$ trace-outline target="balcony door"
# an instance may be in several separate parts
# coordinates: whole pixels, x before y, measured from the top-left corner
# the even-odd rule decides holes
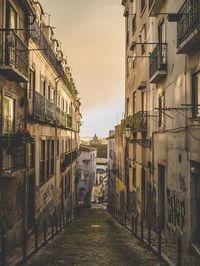
[[[14,35],[13,32],[9,32],[7,36],[7,46],[8,51],[9,63],[15,65],[17,59],[17,55],[16,51],[17,47],[17,40]],[[18,33],[16,29],[17,29],[18,25],[18,15],[16,10],[10,5],[9,12],[9,28],[13,30],[16,34]]]
[[[164,45],[166,42],[166,30],[164,20],[163,22],[159,24],[158,29],[158,39],[161,58],[162,59],[161,62],[162,64],[166,64],[166,45]]]
[[[15,100],[10,97],[4,96],[3,97],[3,134],[13,134],[15,130]]]

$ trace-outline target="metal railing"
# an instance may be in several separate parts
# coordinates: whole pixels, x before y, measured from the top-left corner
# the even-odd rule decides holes
[[[138,112],[132,115],[127,117],[125,123],[125,127],[135,131],[146,130],[147,128],[147,112],[145,111],[141,111],[139,112]]]
[[[181,233],[177,229],[177,232],[173,234],[173,239],[170,240],[165,238],[162,228],[157,220],[156,226],[151,223],[153,222],[148,221],[142,217],[132,214],[127,214],[124,210],[117,208],[113,206],[107,206],[108,210],[113,217],[118,223],[126,228],[132,235],[134,240],[140,240],[148,249],[156,254],[160,259],[164,260],[167,264],[180,266],[185,265],[199,265],[199,258],[194,256],[189,252],[188,247],[184,245],[184,239]]]
[[[0,157],[0,163],[1,161],[0,168],[0,173],[3,174],[7,174],[12,173],[16,171],[25,167],[25,147],[23,144],[18,146],[15,146],[13,142],[10,147],[4,147],[1,152]],[[6,153],[6,157],[5,155]]]
[[[9,245],[5,228],[6,224],[1,223],[0,230],[0,264],[1,266],[12,265],[12,264],[17,265],[21,265],[25,263],[30,257],[36,253],[42,248],[47,245],[49,241],[53,240],[60,232],[66,229],[80,214],[83,210],[80,208],[74,208],[73,210],[71,205],[69,209],[56,212],[56,209],[53,214],[51,213],[47,214],[45,218],[41,220],[36,221],[34,226],[30,232],[23,227],[21,231],[22,241],[16,249],[10,248],[8,251]]]
[[[38,45],[40,49],[44,49],[41,51],[43,51],[48,60],[52,65],[60,76],[63,77],[64,73],[61,63],[58,60],[55,54],[52,49],[50,44],[47,40],[44,34],[40,25],[35,21],[31,27],[31,32],[30,32],[32,40]]]
[[[36,91],[34,92],[33,105],[33,113],[34,117],[36,117],[42,120],[43,122],[45,119],[45,97],[41,95],[41,94]]]
[[[28,78],[29,61],[28,58],[28,47],[26,43],[20,39],[20,38],[14,30],[10,30],[8,31],[4,31],[0,32],[0,66],[8,66],[12,68],[15,68],[25,76]]]
[[[77,159],[77,150],[73,150],[73,151],[68,152],[62,155],[61,158],[61,170],[62,172],[65,171],[66,167],[70,165],[71,163]]]
[[[69,127],[70,129],[72,126],[72,117],[68,114],[67,114],[54,104],[54,103],[47,99],[38,92],[36,91],[34,92],[33,109],[33,117],[36,119],[38,119],[43,122],[50,123],[54,123],[58,126],[65,128]]]
[[[149,68],[150,78],[154,76],[154,74],[158,71],[167,70],[167,44],[157,44],[155,48],[151,54],[150,59],[150,64]]]
[[[178,46],[187,38],[190,33],[194,31],[197,26],[200,26],[200,0],[186,0],[181,8],[178,13],[181,15],[180,21],[177,24],[177,44]]]

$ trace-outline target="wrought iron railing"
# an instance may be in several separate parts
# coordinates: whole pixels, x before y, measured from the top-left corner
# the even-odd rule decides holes
[[[127,117],[125,121],[125,127],[128,128],[129,128],[134,131],[142,131],[147,129],[147,112],[143,111],[139,111],[141,112],[138,112],[132,115]]]
[[[8,66],[16,69],[20,72],[27,78],[28,78],[29,61],[28,58],[28,48],[27,43],[26,43],[20,39],[20,38],[14,30],[10,30],[8,31],[4,31],[0,32],[0,66]]]
[[[9,174],[14,172],[20,169],[25,168],[25,161],[26,163],[25,156],[25,145],[21,144],[22,145],[15,145],[12,143],[12,139],[10,137],[9,144],[6,148],[2,144],[2,149],[0,153],[0,174]],[[1,144],[1,140],[0,142]]]
[[[45,104],[46,110],[45,109],[46,113],[45,111],[46,115],[46,119],[51,122],[54,122],[55,120],[55,108],[56,108],[55,104],[50,101],[51,100],[45,99],[46,105]]]
[[[61,156],[61,170],[62,172],[65,171],[66,167],[70,165],[72,162],[76,160],[77,156],[77,150],[72,150],[74,151],[68,152],[66,153]]]
[[[160,70],[167,70],[167,44],[157,44],[155,48],[151,54],[150,59],[150,64],[149,68],[150,78],[153,77],[156,72]]]
[[[187,38],[190,33],[194,31],[197,27],[198,26],[200,26],[200,0],[186,0],[181,8],[178,13],[181,15],[180,20],[177,24],[177,44],[178,46]]]
[[[63,111],[52,102],[44,97],[39,92],[35,91],[34,93],[33,108],[33,117],[42,121],[43,122],[50,123],[54,123],[58,126],[65,128],[72,128],[72,116]]]
[[[33,105],[33,113],[34,117],[38,118],[44,121],[45,119],[45,96],[44,98],[41,94],[36,91],[34,92]]]
[[[31,26],[31,31],[30,33],[33,40],[39,47],[44,53],[48,60],[52,65],[60,76],[62,77],[64,76],[64,72],[61,64],[58,60],[54,52],[51,47],[50,43],[47,40],[40,26],[37,22],[33,22],[35,23]]]

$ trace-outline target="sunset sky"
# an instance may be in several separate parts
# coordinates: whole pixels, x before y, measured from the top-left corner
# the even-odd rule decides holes
[[[122,15],[123,11],[120,0],[40,0],[45,12],[51,14],[51,25],[55,27],[55,35],[62,43],[62,49],[68,60],[69,66],[72,67],[72,73],[79,91],[82,104],[82,112],[84,125],[82,127],[81,136],[92,136],[96,133],[100,136],[107,136],[109,129],[113,129],[117,122],[121,120],[124,110],[124,30],[124,19]]]

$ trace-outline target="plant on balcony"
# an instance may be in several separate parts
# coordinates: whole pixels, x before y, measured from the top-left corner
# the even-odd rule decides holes
[[[22,128],[18,129],[18,130],[13,138],[13,144],[18,145],[22,144],[23,143],[30,143],[34,142],[34,138],[31,135],[29,131],[29,130]]]

